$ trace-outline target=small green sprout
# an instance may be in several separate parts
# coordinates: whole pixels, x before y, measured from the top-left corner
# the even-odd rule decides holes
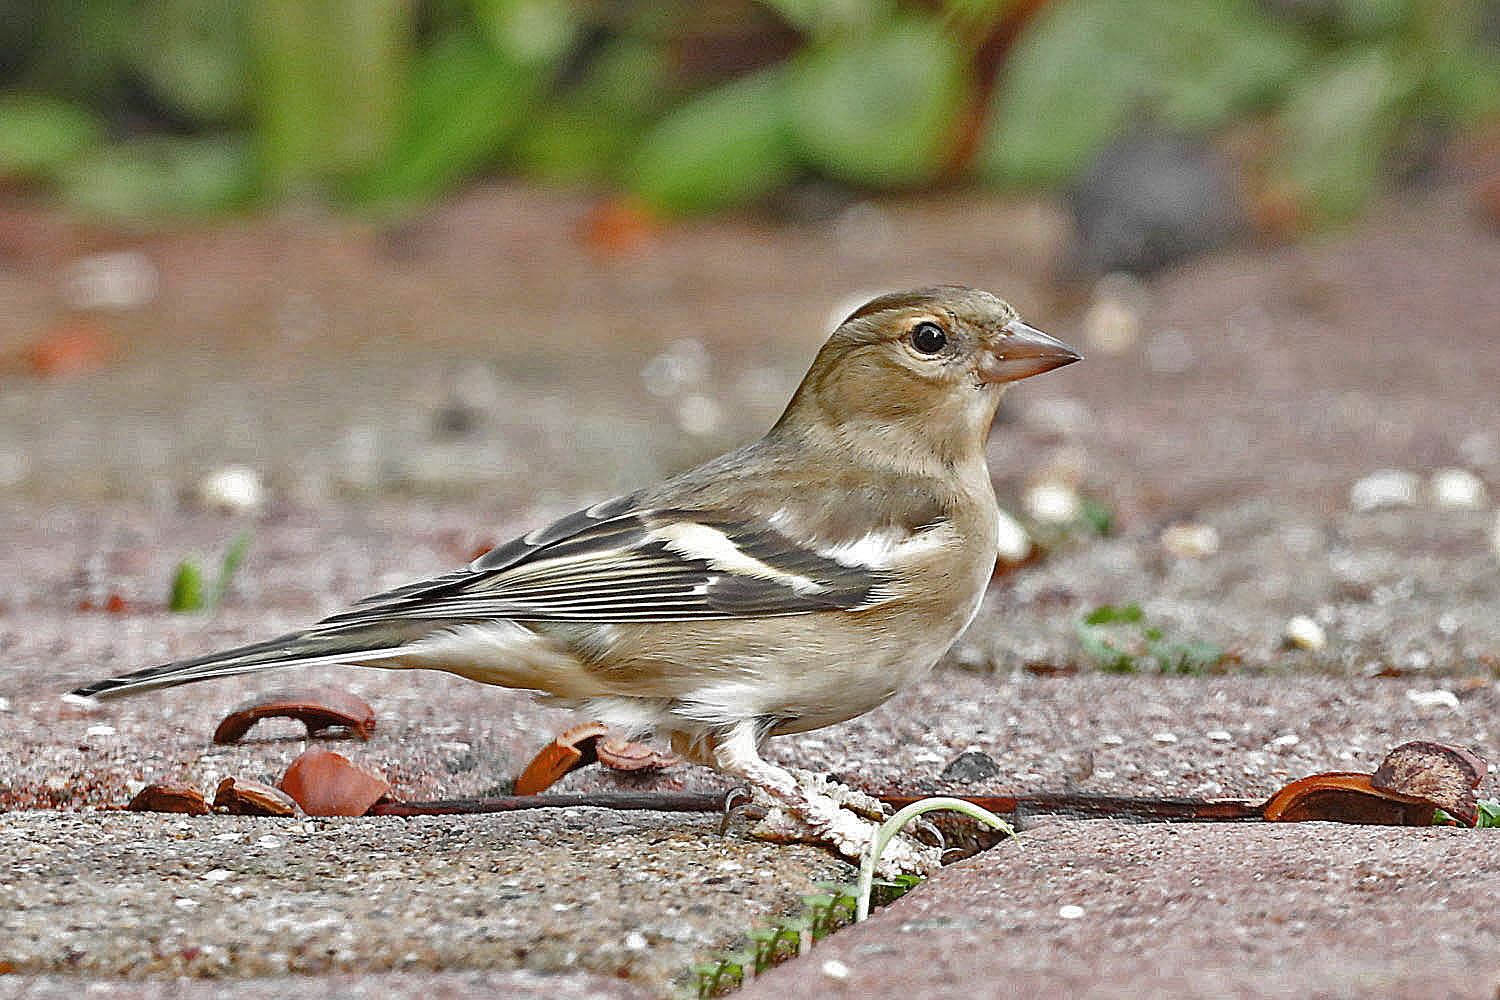
[[[1076,624],[1075,629],[1086,656],[1103,672],[1133,673],[1150,664],[1158,673],[1198,675],[1217,667],[1228,654],[1217,644],[1204,640],[1168,636],[1161,629],[1148,625],[1140,606],[1131,604],[1118,606],[1104,605],[1084,616]]]
[[[714,960],[694,964],[690,969],[698,1000],[719,996],[743,986],[747,975],[758,975],[780,963],[803,953],[814,943],[853,920],[856,909],[855,886],[841,883],[817,883],[820,892],[802,897],[803,911],[770,927],[754,929],[748,933],[749,947],[725,954]]]
[[[253,531],[247,529],[242,531],[231,541],[222,558],[218,575],[212,587],[205,588],[204,575],[196,557],[189,557],[179,562],[173,577],[168,605],[172,611],[181,613],[212,610],[218,607],[226,595],[253,539]]]
[[[855,921],[862,921],[868,917],[874,882],[875,867],[888,844],[912,820],[928,812],[943,810],[955,811],[1003,832],[1010,837],[1015,837],[1015,831],[1007,822],[992,812],[972,803],[956,798],[937,796],[919,800],[901,809],[880,826],[862,862],[857,887]]]

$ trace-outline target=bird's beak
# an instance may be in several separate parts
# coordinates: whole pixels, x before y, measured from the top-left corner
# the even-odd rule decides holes
[[[1003,328],[1004,337],[992,346],[979,365],[979,378],[986,383],[1006,383],[1034,376],[1080,360],[1082,356],[1066,344],[1016,319]]]

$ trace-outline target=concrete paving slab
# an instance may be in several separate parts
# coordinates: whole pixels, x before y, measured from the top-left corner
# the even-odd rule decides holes
[[[1356,998],[1493,997],[1500,982],[1500,919],[1486,902],[1500,889],[1500,860],[1495,831],[1421,830],[1354,827],[1321,823],[1137,825],[1059,821],[1033,827],[1017,840],[945,869],[915,892],[830,938],[809,956],[765,973],[739,995],[748,1000],[791,996],[941,998],[1077,997]]]

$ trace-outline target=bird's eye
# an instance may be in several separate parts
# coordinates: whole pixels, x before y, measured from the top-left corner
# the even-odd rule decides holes
[[[912,330],[909,337],[912,347],[921,354],[934,355],[941,351],[947,344],[947,337],[943,329],[937,323],[926,321],[915,326]]]

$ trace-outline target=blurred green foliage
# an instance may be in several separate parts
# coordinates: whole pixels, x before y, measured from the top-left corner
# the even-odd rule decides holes
[[[1388,181],[1394,154],[1417,130],[1458,130],[1500,113],[1500,42],[1480,30],[1486,0],[1055,0],[720,0],[707,7],[674,0],[587,4],[548,0],[54,0],[46,5],[0,0],[0,181],[44,187],[88,213],[135,218],[214,215],[297,196],[383,213],[423,204],[477,175],[497,173],[624,192],[665,216],[735,209],[809,173],[866,189],[908,188],[970,177],[1006,187],[1065,186],[1120,134],[1144,127],[1211,135],[1248,121],[1264,136],[1257,174],[1294,193],[1315,220],[1345,217]]]

